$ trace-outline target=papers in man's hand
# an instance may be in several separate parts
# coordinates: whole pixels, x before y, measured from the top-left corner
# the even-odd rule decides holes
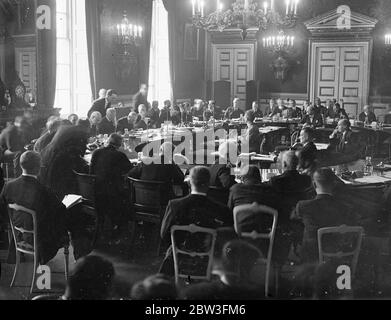
[[[69,209],[75,206],[83,201],[83,197],[79,195],[66,195],[63,200],[62,203],[65,205],[66,209]]]

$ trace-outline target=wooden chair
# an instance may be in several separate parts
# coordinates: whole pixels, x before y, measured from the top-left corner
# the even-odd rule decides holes
[[[323,263],[328,259],[337,258],[339,259],[348,257],[352,257],[351,267],[352,273],[352,277],[354,277],[356,269],[361,248],[362,240],[364,233],[364,229],[361,227],[351,227],[344,225],[340,226],[327,228],[322,228],[318,230],[318,241],[319,259],[319,263]],[[338,250],[335,252],[326,252],[324,249],[325,245],[323,239],[327,235],[333,235],[342,236],[343,243],[349,242],[349,246],[352,250],[344,251],[340,248],[335,248]],[[333,240],[333,245],[335,242],[333,238]]]
[[[80,195],[86,200],[90,202],[95,206],[96,194],[96,176],[92,175],[77,173],[79,172],[73,171],[76,176]]]
[[[32,255],[34,259],[33,268],[33,276],[31,284],[30,293],[33,292],[37,269],[39,261],[38,262],[39,257],[37,245],[37,223],[36,212],[19,205],[15,204],[10,204],[8,211],[11,229],[15,245],[16,255],[16,263],[12,280],[10,286],[11,288],[14,285],[18,269],[20,262],[20,258],[21,254]],[[21,227],[16,227],[13,222],[13,213],[20,212],[31,216],[32,222],[33,230],[26,230]],[[64,246],[65,272],[65,276],[66,280],[68,279],[69,263],[69,244]],[[27,235],[31,235],[33,239],[33,245],[28,244],[24,241],[19,241],[17,236],[18,234]]]
[[[236,232],[240,238],[242,238],[254,241],[261,240],[269,240],[268,254],[266,260],[266,267],[265,290],[265,296],[268,297],[269,295],[269,288],[270,276],[272,261],[273,248],[276,230],[277,227],[278,213],[276,210],[269,207],[255,203],[247,205],[243,205],[235,207],[233,212],[234,216],[234,227]],[[243,231],[240,223],[240,219],[243,214],[247,216],[252,216],[254,223],[254,228],[251,232],[247,231]],[[266,216],[264,215],[272,217],[272,221],[270,229],[268,227],[269,232],[265,233],[257,230],[263,227],[262,225],[262,216]]]
[[[132,220],[135,224],[139,222],[146,222],[155,225],[160,230],[161,223],[165,212],[166,207],[171,196],[168,194],[172,193],[172,185],[165,182],[147,181],[129,178],[130,184],[132,215]],[[157,232],[157,240],[158,244],[157,249],[157,254],[160,254],[161,239],[160,238],[159,232]],[[132,235],[131,244],[134,240],[135,230],[133,230]]]
[[[210,281],[212,275],[212,271],[215,248],[216,241],[217,235],[217,231],[212,229],[204,228],[192,224],[188,226],[173,226],[171,229],[171,241],[173,253],[175,274],[175,280],[177,285],[180,279],[184,279],[201,280]],[[179,248],[175,236],[177,232],[181,232],[188,233],[192,236],[196,234],[202,234],[206,237],[210,237],[211,239],[210,243],[208,248],[203,251],[189,251],[183,248]],[[203,275],[194,275],[181,273],[179,263],[180,265],[180,260],[179,255],[186,256],[193,258],[199,257],[200,258],[207,257],[208,261],[205,274]]]

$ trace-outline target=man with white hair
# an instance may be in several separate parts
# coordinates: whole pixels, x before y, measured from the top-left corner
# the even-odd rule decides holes
[[[198,99],[194,100],[194,105],[191,109],[191,114],[193,118],[197,118],[199,121],[203,121],[204,113],[204,103],[201,99]]]
[[[148,128],[149,123],[147,123],[147,118],[146,120],[147,114],[147,108],[144,104],[140,104],[138,108],[139,117],[137,122],[135,125],[135,129],[138,129],[147,130]]]
[[[373,112],[371,107],[369,105],[365,105],[363,109],[363,111],[359,116],[359,120],[367,124],[372,124],[373,122],[377,122],[377,120],[376,116]]]
[[[112,108],[108,108],[110,109],[107,109],[106,117],[104,117],[98,127],[98,134],[109,135],[115,132],[116,130],[116,109]]]
[[[102,121],[102,116],[99,112],[95,111],[97,112],[93,112],[89,118],[91,130],[90,128],[90,136],[93,137],[97,136],[98,134],[98,127],[99,125]]]
[[[240,109],[240,98],[236,98],[238,97],[234,98],[232,107],[228,108],[225,113],[224,119],[227,120],[238,119],[242,116],[244,116],[244,111]]]
[[[116,132],[123,135],[124,134],[126,129],[130,131],[135,129],[135,126],[138,119],[138,115],[136,112],[132,111],[133,112],[130,112],[128,116],[120,119],[117,124]]]

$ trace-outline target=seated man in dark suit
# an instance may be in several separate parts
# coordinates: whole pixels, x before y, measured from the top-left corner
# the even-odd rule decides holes
[[[125,189],[124,176],[131,170],[131,164],[125,154],[119,151],[119,149],[122,145],[122,137],[117,134],[112,134],[109,139],[108,146],[102,149],[98,149],[93,152],[90,167],[90,174],[95,175],[97,179],[96,184],[96,203],[98,212],[101,216],[105,215],[109,217],[113,226],[113,230],[117,233],[121,224],[123,216],[126,214],[129,204],[127,201],[127,193]]]
[[[249,153],[253,153],[260,154],[261,150],[261,147],[263,139],[258,127],[254,123],[255,120],[254,113],[252,110],[246,112],[245,117],[247,125],[247,132],[242,143],[247,143],[249,148],[248,147]]]
[[[313,172],[316,166],[317,148],[313,141],[314,139],[314,130],[308,127],[306,127],[301,130],[300,135],[300,143],[293,148],[298,151],[299,163],[299,168],[305,172]]]
[[[240,98],[235,98],[233,101],[233,105],[226,110],[224,117],[225,120],[239,119],[240,117],[244,116],[244,112],[241,108],[240,110]]]
[[[351,125],[349,120],[344,119],[339,121],[338,126],[330,136],[330,146],[328,150],[331,154],[330,156],[333,160],[338,162],[340,164],[351,162],[357,160],[360,156],[362,149],[359,138],[351,129]]]
[[[279,262],[284,262],[288,255],[292,240],[289,235],[292,227],[290,221],[290,217],[291,213],[294,209],[299,201],[310,199],[312,196],[312,181],[310,176],[306,175],[302,175],[296,170],[299,164],[299,160],[294,151],[289,151],[282,154],[282,168],[284,172],[282,175],[272,178],[270,182],[271,187],[276,193],[279,200],[273,208],[277,209],[279,213],[276,236],[275,249],[272,258]]]
[[[105,135],[105,134],[109,135],[116,132],[116,109],[112,108],[108,108],[106,112],[106,116],[103,118],[98,127],[98,134],[100,134]]]
[[[164,143],[161,147],[158,157],[154,158],[145,158],[141,164],[131,170],[129,174],[130,177],[146,181],[154,181],[165,182],[178,185],[182,184],[184,180],[184,175],[180,168],[175,164],[173,159],[174,157],[173,152],[175,148],[172,143]]]
[[[98,99],[94,101],[92,106],[88,112],[87,117],[90,118],[93,112],[98,112],[100,113],[103,118],[104,116],[105,118],[107,109],[111,108],[111,105],[113,101],[117,99],[117,93],[115,90],[109,89],[106,93],[106,97],[101,97]]]
[[[204,167],[194,167],[190,173],[190,182],[192,194],[184,198],[170,201],[167,207],[165,215],[162,222],[161,233],[162,240],[169,240],[171,227],[176,225],[185,226],[194,224],[200,227],[215,229],[233,226],[233,221],[232,212],[225,206],[209,199],[207,195],[209,188],[210,174],[208,169]],[[160,273],[173,275],[173,260],[172,253],[170,248],[162,265]],[[184,237],[177,242],[184,243],[189,239]],[[198,246],[202,246],[201,242]]]
[[[194,105],[191,109],[191,112],[190,110],[193,119],[195,118],[199,121],[204,121],[203,116],[204,118],[204,112],[205,110],[204,103],[201,99],[197,99],[194,101]]]
[[[366,124],[372,124],[373,122],[377,122],[377,120],[376,116],[373,112],[370,106],[369,105],[365,105],[367,106],[364,106],[363,112],[359,115],[359,119],[360,121],[365,123]]]
[[[320,113],[316,112],[314,107],[313,106],[309,106],[307,109],[307,113],[303,118],[301,122],[301,124],[302,124],[309,127],[314,128],[322,127],[324,125],[322,116]]]
[[[159,124],[159,114],[160,116],[159,102],[157,101],[153,101],[152,104],[151,108],[148,113],[148,117],[150,118],[151,122],[151,127],[153,128],[157,128]]]
[[[219,107],[216,106],[216,102],[214,100],[210,100],[212,101],[209,101],[208,105],[205,111],[204,112],[203,117],[204,121],[208,121],[212,119],[212,118],[216,120],[221,120],[222,116],[222,112]]]
[[[335,176],[331,169],[318,169],[315,173],[313,178],[317,196],[314,200],[301,201],[297,204],[296,208],[292,215],[292,219],[301,221],[304,226],[304,231],[302,248],[301,252],[302,258],[306,261],[317,261],[318,257],[317,240],[317,233],[320,228],[330,227],[344,225],[349,225],[353,226],[357,225],[357,218],[349,207],[334,197],[333,192],[335,185]]]
[[[255,202],[259,204],[265,205],[270,207],[274,207],[277,202],[276,194],[273,191],[270,186],[262,184],[262,181],[259,168],[253,165],[243,167],[242,171],[241,176],[242,183],[236,184],[230,189],[230,193],[229,197],[228,206],[231,210],[240,205],[251,204]]]
[[[135,129],[138,130],[138,129],[147,130],[148,128],[149,123],[148,122],[149,119],[145,118],[147,117],[147,108],[145,105],[141,104],[138,108],[139,117],[138,120],[135,125]]]
[[[254,119],[259,118],[263,118],[263,116],[264,116],[262,111],[259,106],[259,103],[256,101],[255,100],[252,104],[252,109],[250,111],[254,117]]]
[[[122,135],[124,134],[126,129],[129,131],[133,130],[135,129],[135,125],[137,121],[138,117],[138,113],[131,111],[128,116],[120,119],[117,123],[117,125],[116,132]]]
[[[211,186],[228,190],[236,183],[235,178],[231,171],[233,167],[229,160],[229,152],[233,150],[237,150],[237,146],[231,142],[225,142],[220,145],[218,154],[219,158],[215,163],[215,164],[210,167],[210,172],[211,176],[210,185]]]
[[[272,111],[271,117],[277,116],[282,117],[285,110],[287,109],[285,105],[283,105],[283,101],[280,97],[277,101],[277,104]]]
[[[7,216],[8,205],[15,204],[25,207],[36,212],[37,222],[37,243],[39,255],[39,263],[45,264],[56,256],[58,250],[63,247],[67,235],[66,222],[66,209],[59,199],[39,182],[37,177],[39,173],[41,165],[41,158],[39,154],[34,152],[28,151],[23,154],[20,158],[20,162],[23,172],[22,176],[14,180],[7,183],[2,192],[0,199],[3,217]],[[23,213],[15,213],[13,219],[14,225],[31,231],[33,227],[31,216]],[[19,235],[20,241],[25,243],[26,247],[32,249],[33,241],[30,235]],[[14,250],[10,249],[10,254],[14,254]],[[13,256],[10,256],[9,260],[13,260]],[[5,218],[5,221],[9,218]]]
[[[159,128],[163,126],[165,122],[169,122],[172,120],[171,117],[171,111],[170,113],[171,107],[171,102],[170,100],[166,100],[165,102],[164,100],[164,107],[161,111],[160,109],[159,119],[157,124],[156,127]]]
[[[184,289],[181,294],[181,298],[187,300],[200,300],[215,301],[232,300],[261,300],[265,289],[254,286],[253,271],[257,264],[257,262],[261,255],[258,249],[252,245],[244,241],[234,240],[227,243],[222,250],[222,268],[218,271],[219,279],[211,282],[206,282],[190,286]]]

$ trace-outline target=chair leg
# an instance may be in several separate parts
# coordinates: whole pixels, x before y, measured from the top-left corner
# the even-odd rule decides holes
[[[270,269],[271,267],[269,263],[268,263],[266,267],[266,271],[265,284],[265,297],[268,298],[269,296],[269,287]]]
[[[20,254],[17,250],[16,255],[16,263],[15,265],[13,277],[11,282],[10,287],[13,287],[14,285],[17,273],[20,263]]]
[[[64,255],[65,271],[65,280],[68,281],[69,267],[69,245],[65,245],[67,246],[64,246]]]
[[[37,258],[34,254],[34,259],[33,274],[31,286],[30,290],[30,294],[32,294],[34,289],[35,282],[37,270],[38,265],[37,260]]]
[[[275,269],[275,296],[278,297],[279,291],[280,274],[281,269],[278,265]]]

